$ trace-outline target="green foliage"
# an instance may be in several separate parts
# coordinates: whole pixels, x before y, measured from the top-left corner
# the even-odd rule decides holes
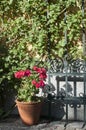
[[[82,39],[82,24],[83,24],[85,29],[86,27],[86,13],[84,17],[83,15],[82,17],[81,5],[81,0],[48,0],[48,4],[46,0],[1,0],[0,3],[0,85],[3,86],[14,86],[15,82],[13,74],[16,70],[24,69],[27,68],[33,64],[34,64],[34,59],[37,60],[45,60],[48,56],[48,48],[47,44],[50,40],[50,56],[53,57],[57,57],[64,58],[67,54],[71,56],[69,57],[75,58],[79,58],[77,57],[83,58]],[[67,32],[67,42],[65,39],[65,35]],[[2,93],[3,89],[1,86],[1,91]],[[66,18],[64,18],[65,14],[66,11]],[[83,22],[82,21],[83,18]]]
[[[81,1],[71,0],[64,0],[66,1],[61,0],[60,2],[54,0],[50,0],[48,4],[46,0],[45,1],[41,0],[13,0],[5,1],[7,0],[2,0],[1,5],[0,3],[1,9],[1,25],[3,26],[4,32],[3,32],[6,38],[7,36],[7,41],[8,43],[12,43],[14,42],[18,44],[19,42],[20,44],[23,43],[29,45],[27,46],[31,45],[32,47],[30,51],[30,55],[37,56],[38,54],[40,58],[39,59],[42,57],[42,58],[46,55],[47,57],[47,51],[48,33],[50,36],[50,40],[51,44],[50,45],[51,51],[51,55],[52,57],[56,55],[57,56],[63,57],[67,53],[71,54],[70,53],[70,48],[75,46],[75,42],[77,45],[77,40],[80,41],[81,41],[81,33],[82,27],[81,29],[82,21],[82,14],[80,4],[81,6]],[[64,14],[66,10],[67,17],[66,20],[66,24],[64,21]],[[64,34],[67,29],[67,43],[65,41],[64,36],[66,34]],[[68,52],[66,51],[67,49],[68,51]],[[68,44],[68,46],[66,45],[67,44]]]
[[[35,89],[37,88],[32,86],[32,85],[29,77],[25,77],[22,81],[21,86],[20,84],[20,88],[18,85],[17,91],[18,89],[18,93],[17,98],[18,100],[27,102],[28,100],[28,102],[35,101],[37,100],[35,98],[34,100],[34,95],[36,98],[36,94],[40,93],[39,92],[39,89]]]

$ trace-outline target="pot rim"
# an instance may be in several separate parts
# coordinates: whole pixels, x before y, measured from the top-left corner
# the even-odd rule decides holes
[[[17,99],[15,100],[16,104],[29,104],[33,105],[34,104],[38,104],[43,102],[43,100],[39,101],[35,101],[31,102],[20,101]]]

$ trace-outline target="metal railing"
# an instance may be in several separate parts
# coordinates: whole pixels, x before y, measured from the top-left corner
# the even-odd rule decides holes
[[[49,41],[50,36],[48,33],[48,53],[49,57],[48,61],[50,65],[48,72],[48,84],[50,87],[48,93],[48,99],[49,107],[48,114],[51,119],[51,105],[52,101],[58,101],[58,100],[64,103],[66,107],[65,112],[66,110],[66,119],[67,123],[69,119],[68,117],[68,113],[69,105],[72,108],[74,108],[74,120],[77,120],[77,108],[80,108],[82,104],[84,108],[83,115],[84,115],[83,120],[85,124],[86,122],[86,61],[84,60],[76,59],[78,60],[72,60],[69,62],[68,63],[67,58],[63,59],[56,58],[52,60],[51,58],[50,60],[50,47],[49,49],[50,43],[50,39]],[[82,35],[83,51],[84,55],[86,51],[86,44],[85,42],[86,40],[84,24],[83,18],[82,20]],[[57,90],[57,92],[56,93],[52,92],[51,87],[51,80],[52,76],[55,76],[56,78],[57,86],[56,84]],[[77,96],[77,82],[82,82],[83,84],[84,85],[79,87],[83,87],[83,92],[79,92]],[[68,91],[69,86],[69,82],[73,82],[73,94],[71,95],[69,95],[69,89]],[[61,91],[60,86],[60,82],[63,81],[65,82],[65,90],[63,91]],[[84,0],[82,0],[81,10],[82,12],[82,18],[84,17]],[[66,29],[64,34],[66,45],[67,43],[67,31]],[[64,15],[64,21],[66,24],[66,19],[67,15],[65,10]],[[46,2],[48,2],[47,0]],[[47,15],[48,17],[48,14]],[[49,20],[49,17],[48,18]]]

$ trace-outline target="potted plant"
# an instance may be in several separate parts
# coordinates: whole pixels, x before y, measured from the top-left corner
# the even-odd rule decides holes
[[[15,78],[19,79],[20,80],[19,84],[20,88],[19,86],[18,91],[16,102],[16,106],[17,105],[20,116],[22,120],[25,124],[30,125],[37,124],[39,120],[41,109],[43,101],[43,100],[42,96],[38,96],[40,89],[44,88],[45,84],[45,80],[47,77],[46,73],[46,69],[42,67],[41,68],[36,66],[35,65],[32,69],[20,70],[14,73]]]

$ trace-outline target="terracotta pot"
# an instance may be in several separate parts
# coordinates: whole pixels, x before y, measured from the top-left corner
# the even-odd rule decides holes
[[[41,111],[42,105],[43,102],[30,102],[32,103],[25,102],[21,102],[17,100],[16,99],[16,104],[18,108],[19,114],[23,122],[28,125],[33,125],[38,123],[39,121]]]

